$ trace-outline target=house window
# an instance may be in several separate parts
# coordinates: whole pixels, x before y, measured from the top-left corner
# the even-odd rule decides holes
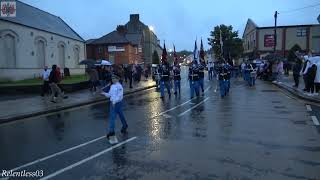
[[[37,47],[36,55],[37,57],[38,68],[41,68],[45,66],[45,42],[42,40],[38,40],[36,45]]]
[[[74,57],[75,67],[77,68],[80,66],[78,65],[80,58],[80,54],[79,56],[80,52],[79,48],[80,50],[79,46],[75,46],[73,50],[74,50]]]
[[[14,68],[16,65],[16,37],[10,34],[5,34],[0,40],[0,53],[2,57],[0,59],[0,67]]]
[[[98,53],[101,54],[102,54],[102,47],[99,47],[98,49]]]
[[[139,48],[135,47],[135,54],[138,54],[138,49]]]
[[[297,29],[297,37],[305,37],[306,35],[307,30],[305,29]]]

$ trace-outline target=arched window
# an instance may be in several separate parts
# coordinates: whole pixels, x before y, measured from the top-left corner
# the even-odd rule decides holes
[[[36,50],[37,66],[39,68],[43,68],[46,64],[46,49],[47,43],[46,39],[40,36],[36,37],[35,40]]]
[[[78,68],[79,67],[80,55],[80,47],[77,45],[75,45],[73,49],[74,55],[74,59],[75,67]]]
[[[4,30],[0,31],[0,67],[5,68],[15,68],[17,63],[16,62],[16,45],[18,41],[18,36],[14,31],[10,30]]]
[[[61,69],[65,68],[65,54],[66,44],[63,42],[59,42],[58,45],[58,63],[59,63],[58,65]]]

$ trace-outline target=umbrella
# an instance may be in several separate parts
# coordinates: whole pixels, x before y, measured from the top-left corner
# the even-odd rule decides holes
[[[101,62],[97,64],[94,65],[98,65],[111,66],[112,64],[112,63],[106,60],[101,60]]]
[[[92,59],[84,59],[86,60],[81,60],[83,61],[79,62],[79,65],[83,65],[94,66],[96,63],[96,61]]]

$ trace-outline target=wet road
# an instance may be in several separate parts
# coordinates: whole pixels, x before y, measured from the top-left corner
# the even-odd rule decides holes
[[[223,99],[219,98],[219,93],[214,91],[216,85],[210,81],[206,83],[206,92],[204,96],[190,100],[188,84],[183,82],[182,95],[161,100],[158,92],[153,89],[141,92],[125,97],[124,111],[129,125],[128,134],[123,135],[119,132],[121,125],[117,120],[117,135],[120,142],[116,147],[112,147],[103,136],[106,132],[108,113],[108,103],[101,103],[6,124],[0,125],[0,170],[29,171],[43,170],[43,178],[62,179],[253,179],[279,180],[300,179],[320,179],[320,131],[311,117],[320,118],[320,108],[314,105],[308,107],[303,103],[289,97],[270,84],[258,81],[256,87],[252,88],[245,85],[243,81],[233,80],[230,95]]]

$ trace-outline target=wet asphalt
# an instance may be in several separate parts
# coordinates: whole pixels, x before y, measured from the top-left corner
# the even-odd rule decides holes
[[[320,179],[320,129],[312,122],[311,115],[320,118],[320,107],[312,105],[312,112],[307,110],[305,104],[285,95],[282,91],[269,83],[258,81],[256,87],[249,87],[240,79],[232,79],[230,95],[221,100],[219,93],[214,91],[216,86],[215,82],[206,82],[205,86],[206,91],[204,95],[190,100],[188,83],[183,79],[181,95],[168,97],[161,101],[159,92],[155,89],[139,92],[125,97],[124,104],[124,112],[129,125],[128,134],[124,135],[120,133],[121,123],[117,119],[116,132],[119,142],[124,143],[116,147],[112,147],[105,138],[108,118],[108,103],[100,103],[5,124],[0,124],[0,170],[11,170],[20,171],[25,170],[29,172],[43,170],[44,176],[54,179],[225,179],[244,179],[249,180],[262,179],[271,180]]]

